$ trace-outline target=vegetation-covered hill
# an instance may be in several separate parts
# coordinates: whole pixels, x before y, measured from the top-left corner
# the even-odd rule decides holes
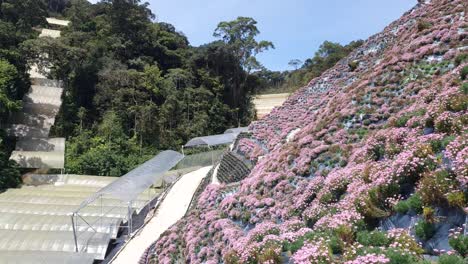
[[[258,85],[258,78],[250,73],[261,66],[255,58],[256,54],[274,46],[268,41],[256,41],[255,37],[259,32],[254,19],[241,17],[233,21],[219,23],[213,34],[220,40],[198,47],[191,47],[186,37],[169,24],[161,22],[154,22],[154,16],[146,2],[122,0],[107,0],[92,4],[85,0],[49,1],[49,8],[72,22],[62,33],[62,37],[58,39],[41,38],[27,41],[22,46],[29,60],[52,67],[51,77],[65,81],[65,91],[64,102],[51,134],[67,137],[66,171],[70,173],[120,176],[160,151],[167,149],[177,149],[189,139],[198,136],[222,133],[228,128],[249,124],[254,115],[250,97]]]
[[[467,263],[468,236],[463,235],[468,207],[468,147],[467,143],[468,65],[468,43],[467,2],[462,0],[422,1],[381,33],[371,37],[355,51],[290,97],[285,104],[249,127],[253,136],[239,141],[238,152],[256,163],[250,175],[236,188],[210,184],[199,198],[196,208],[164,234],[149,251],[149,263],[393,263]]]

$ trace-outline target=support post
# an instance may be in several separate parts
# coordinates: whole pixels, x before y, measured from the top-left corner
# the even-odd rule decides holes
[[[77,237],[75,223],[76,225],[75,220],[75,212],[74,212],[71,217],[73,231],[74,239],[75,247],[75,251],[78,252],[78,246]]]
[[[132,201],[128,202],[128,233],[129,237],[131,237],[132,231],[132,210],[131,205],[132,207],[132,202],[130,202]]]

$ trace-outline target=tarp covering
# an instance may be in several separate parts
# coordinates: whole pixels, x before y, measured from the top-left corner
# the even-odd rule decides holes
[[[85,253],[60,252],[52,251],[0,251],[0,263],[7,264],[32,264],[30,263],[39,264],[92,264],[94,260],[94,255]]]
[[[225,133],[227,134],[211,135],[212,136],[197,137],[192,139],[185,144],[185,147],[192,147],[205,145],[208,146],[213,146],[220,145],[229,144],[233,142],[237,136],[237,134],[231,133]]]
[[[0,251],[50,251],[75,252],[75,244],[73,234],[72,232],[56,231],[36,231],[4,230],[0,230]],[[79,247],[83,249],[83,252],[89,253],[94,255],[95,259],[102,260],[104,259],[110,238],[109,234],[90,232],[84,232],[77,238]]]
[[[176,151],[166,150],[141,165],[100,190],[85,200],[77,209],[77,211],[87,206],[100,197],[109,196],[120,200],[125,203],[127,203],[134,200],[160,178],[164,177],[164,173],[168,171],[178,163],[184,156]]]
[[[236,128],[232,128],[228,129],[223,133],[227,134],[228,133],[239,134],[243,132],[247,132],[248,131],[248,127],[238,127]]]

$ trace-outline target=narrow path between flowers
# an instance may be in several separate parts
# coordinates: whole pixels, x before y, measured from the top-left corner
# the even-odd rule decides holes
[[[208,166],[182,176],[182,178],[178,181],[175,184],[162,202],[158,210],[148,224],[131,240],[127,243],[119,254],[115,258],[112,262],[114,264],[130,264],[137,263],[144,252],[161,234],[180,219],[183,217],[197,188],[203,179],[208,173],[212,166]]]

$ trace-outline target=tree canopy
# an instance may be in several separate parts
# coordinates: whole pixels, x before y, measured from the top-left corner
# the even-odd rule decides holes
[[[260,66],[254,56],[271,47],[271,42],[256,42],[255,37],[259,32],[254,19],[244,18],[234,22],[224,22],[215,30],[215,34],[232,34],[231,38],[221,41],[216,41],[197,47],[192,47],[185,36],[168,23],[154,22],[154,16],[147,4],[140,1],[108,0],[93,4],[83,0],[70,0],[62,14],[72,22],[59,39],[40,38],[26,41],[22,46],[29,59],[51,67],[51,77],[65,81],[64,102],[52,131],[52,135],[67,136],[66,171],[76,173],[119,176],[163,149],[177,149],[192,137],[221,133],[228,128],[249,124],[254,115],[251,100],[251,95],[259,83],[250,71]],[[47,61],[38,55],[48,53]],[[223,27],[224,23],[229,24],[232,28]]]
[[[219,38],[233,49],[243,68],[249,73],[253,70],[258,70],[262,68],[262,66],[255,56],[260,53],[274,47],[273,43],[269,41],[257,41],[255,38],[260,32],[256,25],[258,24],[253,18],[247,17],[239,17],[235,20],[231,21],[224,21],[219,23],[213,35],[214,36]]]

